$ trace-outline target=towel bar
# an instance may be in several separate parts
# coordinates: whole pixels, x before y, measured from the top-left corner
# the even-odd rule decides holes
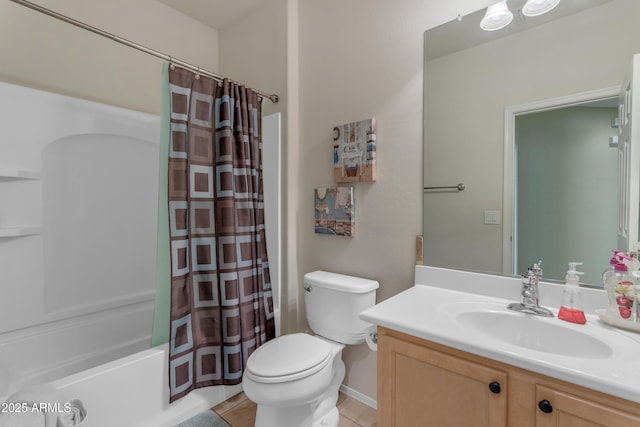
[[[450,189],[457,189],[458,191],[462,191],[466,188],[465,184],[461,183],[455,186],[442,186],[428,187],[424,187],[424,190],[431,190]]]

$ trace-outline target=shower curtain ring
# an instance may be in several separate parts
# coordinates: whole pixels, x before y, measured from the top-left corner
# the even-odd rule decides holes
[[[173,59],[170,55],[169,57],[169,66],[172,71],[175,70],[175,66],[173,62]]]
[[[199,79],[200,77],[200,67],[197,67],[197,70],[195,74],[195,79]]]

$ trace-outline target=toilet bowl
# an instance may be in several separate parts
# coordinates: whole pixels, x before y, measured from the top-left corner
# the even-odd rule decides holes
[[[280,336],[256,349],[248,359],[243,376],[243,388],[246,396],[257,404],[255,427],[338,427],[339,415],[336,405],[339,389],[345,374],[345,367],[342,358],[342,351],[346,344],[356,344],[364,342],[364,336],[369,325],[358,318],[360,312],[375,304],[375,293],[379,283],[370,280],[320,271],[305,274],[305,304],[309,325],[317,335],[297,333]]]
[[[336,404],[340,385],[344,377],[344,365],[341,356],[344,345],[339,343],[331,343],[318,337],[299,333],[283,336],[264,345],[254,352],[252,363],[247,365],[243,380],[243,389],[248,398],[257,404],[256,426],[338,426],[332,419],[338,414],[331,414]]]

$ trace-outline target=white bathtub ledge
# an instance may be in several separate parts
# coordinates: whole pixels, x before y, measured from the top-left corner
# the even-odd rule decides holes
[[[172,427],[226,400],[242,391],[242,385],[208,387],[195,390],[172,404],[168,403],[169,398],[168,375],[168,343],[87,370],[52,382],[47,384],[57,393],[56,401],[68,402],[74,399],[80,400],[86,409],[87,414],[86,423],[87,427],[112,427],[116,425],[131,427]]]

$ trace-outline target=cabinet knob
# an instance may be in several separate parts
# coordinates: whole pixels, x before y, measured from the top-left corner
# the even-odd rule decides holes
[[[543,412],[548,414],[552,412],[553,410],[553,408],[551,404],[548,400],[544,399],[546,400],[541,400],[538,404],[539,409]]]
[[[496,394],[499,394],[501,391],[501,387],[499,382],[495,381],[489,384],[489,387],[490,391]]]

